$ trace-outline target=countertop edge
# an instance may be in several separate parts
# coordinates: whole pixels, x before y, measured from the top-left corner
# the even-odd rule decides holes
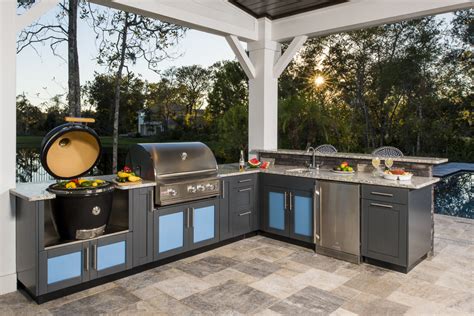
[[[448,158],[428,157],[403,156],[405,157],[391,157],[396,162],[403,162],[423,164],[436,165],[442,164],[448,162]],[[339,152],[335,153],[317,153],[316,156],[319,157],[323,157],[347,159],[353,159],[370,160],[372,156],[371,154],[357,153],[350,153]],[[293,155],[297,155],[312,156],[312,154],[305,151],[299,150],[287,150],[283,149],[273,150],[260,150],[256,149],[251,151],[254,153],[265,153],[272,154]]]

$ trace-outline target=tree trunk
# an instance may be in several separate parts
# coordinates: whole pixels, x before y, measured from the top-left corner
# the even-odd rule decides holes
[[[119,60],[120,60],[118,69],[117,69],[114,87],[114,109],[113,132],[113,155],[112,168],[113,173],[117,173],[118,157],[118,147],[119,125],[120,96],[120,91],[121,85],[122,75],[125,62],[125,57],[127,45],[127,36],[129,24],[128,18],[130,13],[126,12],[125,17],[124,26],[122,31],[121,48]]]
[[[68,86],[68,98],[69,116],[80,117],[81,115],[80,79],[79,68],[79,63],[77,41],[77,28],[78,0],[69,0],[68,15]]]

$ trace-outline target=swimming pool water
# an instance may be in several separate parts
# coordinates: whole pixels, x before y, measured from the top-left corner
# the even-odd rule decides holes
[[[436,213],[474,219],[474,172],[463,171],[442,178],[440,182],[435,185],[434,194],[434,211]]]

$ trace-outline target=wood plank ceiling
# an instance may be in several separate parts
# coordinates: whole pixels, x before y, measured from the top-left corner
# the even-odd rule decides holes
[[[322,8],[346,2],[349,0],[229,0],[229,2],[257,18],[266,17],[272,20]]]

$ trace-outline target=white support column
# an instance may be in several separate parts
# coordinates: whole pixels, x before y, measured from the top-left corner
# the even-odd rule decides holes
[[[0,3],[0,109],[0,166],[1,170],[0,175],[0,295],[6,293],[16,291],[15,216],[14,210],[8,189],[15,188],[16,156],[16,33],[14,28],[16,21],[16,0],[2,0]]]
[[[264,19],[259,20],[259,40],[248,44],[248,49],[250,53],[250,59],[255,67],[256,73],[255,79],[249,79],[249,151],[256,149],[277,149],[278,145],[278,78],[274,77],[273,69],[276,62],[281,55],[281,46],[278,42],[271,41],[271,21]]]

